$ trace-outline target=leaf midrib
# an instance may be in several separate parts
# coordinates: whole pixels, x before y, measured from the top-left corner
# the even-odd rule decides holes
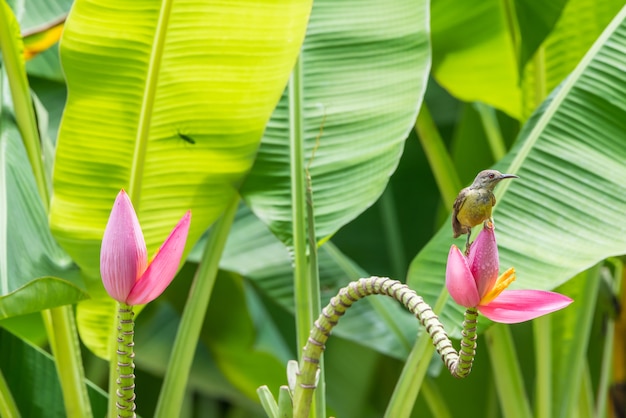
[[[145,88],[138,121],[129,185],[127,192],[137,212],[139,208],[143,176],[152,116],[163,53],[171,11],[173,0],[163,0],[161,6],[156,29],[147,72]]]

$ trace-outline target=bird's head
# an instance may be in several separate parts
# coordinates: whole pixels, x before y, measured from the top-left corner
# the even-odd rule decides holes
[[[482,170],[476,177],[471,187],[474,188],[485,188],[489,190],[493,190],[500,181],[504,179],[515,178],[520,178],[516,175],[512,174],[504,174],[496,170]]]

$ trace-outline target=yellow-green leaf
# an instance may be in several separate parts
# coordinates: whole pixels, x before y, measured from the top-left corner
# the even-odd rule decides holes
[[[144,0],[131,2],[106,0],[88,1],[78,0],[70,13],[61,42],[61,57],[69,91],[68,100],[60,130],[55,165],[50,224],[57,239],[89,276],[98,276],[100,241],[115,195],[125,187],[134,204],[144,231],[149,253],[153,253],[185,211],[191,209],[193,215],[189,237],[190,246],[218,216],[237,191],[242,178],[251,167],[265,125],[283,89],[300,48],[311,6],[310,0],[205,2]]]

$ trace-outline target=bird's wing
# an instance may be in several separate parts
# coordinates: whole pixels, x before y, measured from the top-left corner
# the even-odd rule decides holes
[[[461,209],[465,201],[464,196],[463,190],[459,194],[455,200],[453,204],[452,226],[453,230],[453,237],[456,238],[465,232],[457,217],[457,215]]]
[[[491,194],[491,201],[492,207],[495,206],[496,203],[496,199],[494,194],[492,192]]]

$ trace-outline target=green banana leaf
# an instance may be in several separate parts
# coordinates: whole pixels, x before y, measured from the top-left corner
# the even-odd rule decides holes
[[[624,5],[624,0],[607,0],[600,2],[593,0],[569,0],[562,14],[553,30],[541,45],[541,51],[526,65],[522,81],[523,109],[523,116],[526,120],[553,89],[565,79],[568,74],[572,71],[607,25]]]
[[[9,0],[8,3],[14,11],[16,17],[20,24],[23,34],[27,35],[31,33],[36,32],[49,25],[52,21],[57,21],[67,15],[72,5],[73,0],[31,0],[27,1]]]
[[[73,303],[88,297],[84,285],[70,259],[57,244],[50,233],[45,212],[35,185],[33,174],[16,126],[8,116],[5,107],[0,119],[0,203],[0,292],[0,319],[24,314]]]
[[[35,57],[31,60],[26,62],[26,70],[31,77],[34,76],[40,77],[47,80],[54,81],[64,85],[64,78],[60,63],[58,45],[55,45]],[[62,110],[64,106],[61,106],[60,110]]]
[[[528,61],[534,54],[546,37],[551,31],[559,18],[564,8],[570,0],[553,0],[548,2],[541,0],[516,0],[514,3],[515,19],[519,29],[519,51],[518,56],[519,68],[523,69]]]
[[[481,101],[503,111],[513,117],[519,119],[521,115],[521,94],[519,84],[519,74],[517,54],[507,18],[506,3],[495,0],[473,0],[460,2],[453,0],[434,0],[432,4],[432,21],[433,75],[438,82],[455,97],[465,101]]]
[[[304,160],[310,166],[315,212],[315,234],[320,241],[326,239],[376,201],[382,193],[402,154],[405,138],[412,127],[423,96],[430,65],[428,34],[428,2],[401,0],[375,2],[321,0],[315,2],[301,57],[303,94],[292,98],[303,112],[294,116],[302,119],[304,138]],[[242,196],[258,217],[288,246],[292,243],[289,134],[290,124],[288,103],[290,99],[286,91],[269,123],[255,164],[242,189]]]
[[[491,0],[456,2],[449,0],[436,0],[432,2],[433,73],[438,82],[460,100],[484,102],[519,120],[526,120],[549,93],[576,65],[603,29],[623,5],[622,0],[609,0],[601,2],[586,0],[562,0],[547,2],[536,0],[519,0],[509,3]]]
[[[518,174],[521,178],[498,186],[497,193],[498,202],[494,209],[496,232],[500,253],[500,266],[502,270],[515,266],[518,278],[511,288],[552,289],[606,257],[626,253],[626,164],[626,79],[622,70],[626,65],[626,7],[624,7],[597,40],[576,68],[525,125],[515,146],[505,159],[496,165],[497,169]],[[448,221],[412,262],[409,274],[409,284],[433,304],[444,287],[446,258],[451,244],[462,245],[461,238],[453,242]],[[461,309],[450,300],[441,315],[444,324],[450,327],[461,322]]]
[[[79,1],[74,5],[67,21],[61,44],[61,56],[69,93],[57,144],[50,218],[51,227],[56,238],[89,277],[98,277],[100,240],[115,197],[121,188],[126,188],[132,199],[144,232],[149,253],[153,254],[180,217],[190,208],[193,216],[189,236],[189,248],[219,215],[236,194],[242,178],[251,167],[266,123],[283,89],[300,48],[311,7],[310,0],[275,2],[248,1],[219,3],[147,0],[130,3],[123,1]]]
[[[0,369],[10,388],[14,388],[12,395],[22,416],[34,418],[43,418],[67,416],[63,403],[58,401],[62,398],[62,391],[58,378],[54,358],[39,348],[28,343],[5,330],[0,327]],[[99,387],[88,381],[87,388],[94,416],[105,416],[107,407],[107,395]]]

